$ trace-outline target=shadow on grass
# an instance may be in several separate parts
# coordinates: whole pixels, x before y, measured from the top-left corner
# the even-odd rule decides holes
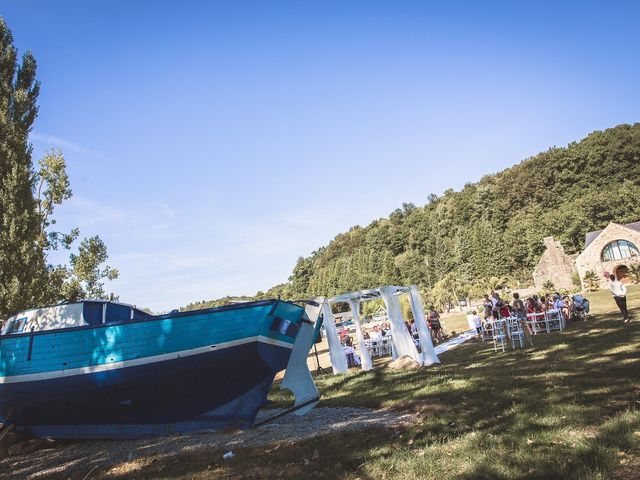
[[[640,418],[635,406],[640,405],[639,356],[640,324],[624,325],[614,313],[583,323],[570,323],[566,331],[534,336],[534,347],[495,354],[491,344],[478,341],[463,345],[442,355],[443,364],[411,372],[397,372],[382,368],[367,372],[353,372],[343,376],[324,375],[316,378],[322,397],[321,406],[384,408],[414,412],[415,423],[397,430],[375,429],[355,434],[330,434],[279,447],[240,449],[233,460],[222,461],[222,451],[199,451],[151,457],[130,469],[122,468],[108,473],[102,467],[109,458],[109,443],[103,442],[90,458],[84,458],[87,470],[98,464],[94,477],[121,479],[146,478],[377,478],[538,479],[584,479],[609,478],[616,464],[618,453],[638,447]],[[271,397],[278,403],[288,398],[275,388]],[[59,478],[68,478],[61,469]]]
[[[640,385],[638,381],[640,324],[624,325],[612,314],[583,323],[571,323],[565,331],[534,336],[534,347],[495,354],[491,345],[479,341],[464,345],[443,355],[443,364],[414,372],[394,372],[387,369],[351,373],[344,376],[319,376],[317,382],[323,395],[322,406],[353,406],[394,409],[415,412],[416,422],[399,431],[375,430],[353,435],[335,434],[322,436],[267,452],[263,449],[245,449],[232,462],[222,462],[218,454],[181,458],[177,469],[172,467],[173,459],[160,460],[133,474],[111,477],[121,479],[170,474],[184,478],[209,472],[221,477],[268,478],[425,478],[492,479],[607,478],[616,464],[616,453],[636,446],[640,417],[634,409],[640,401]],[[275,401],[282,400],[283,395],[274,391]]]

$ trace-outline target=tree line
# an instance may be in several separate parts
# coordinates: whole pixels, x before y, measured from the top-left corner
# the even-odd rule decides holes
[[[586,232],[604,228],[610,221],[629,223],[640,219],[640,123],[620,125],[603,131],[595,131],[582,140],[563,147],[553,147],[498,173],[484,176],[476,183],[467,183],[461,191],[447,190],[440,196],[429,194],[421,207],[406,202],[387,217],[376,220],[364,227],[354,226],[308,256],[299,258],[288,281],[265,292],[258,292],[255,298],[277,297],[293,299],[320,295],[329,296],[349,291],[376,287],[383,284],[417,284],[428,302],[442,306],[470,296],[474,297],[503,286],[515,288],[532,285],[531,273],[543,252],[543,238],[552,235],[561,242],[569,254],[582,251]],[[196,308],[211,302],[198,302],[188,307]]]
[[[66,301],[73,301],[84,298],[100,298],[104,296],[103,280],[117,278],[118,270],[103,265],[108,257],[106,246],[98,235],[78,240],[80,231],[76,228],[65,232],[56,230],[55,209],[72,196],[64,155],[60,149],[49,150],[34,166],[29,136],[38,113],[37,101],[41,85],[36,77],[37,63],[31,52],[25,52],[20,59],[13,43],[13,36],[4,19],[0,18],[0,318],[5,318],[21,310]],[[68,265],[51,265],[48,254],[57,249],[76,250],[69,255]]]

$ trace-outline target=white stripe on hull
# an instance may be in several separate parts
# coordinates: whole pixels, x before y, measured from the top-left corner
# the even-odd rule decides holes
[[[136,359],[97,365],[30,374],[0,377],[0,384],[16,383],[34,381],[54,379],[86,374],[96,373],[123,368],[143,365],[186,357],[210,352],[224,349],[253,342],[260,342],[276,346],[292,349],[293,344],[261,335],[259,335],[212,345]]]

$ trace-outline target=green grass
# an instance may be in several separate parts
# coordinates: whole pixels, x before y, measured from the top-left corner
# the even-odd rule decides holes
[[[639,352],[640,322],[624,325],[609,293],[599,292],[589,296],[595,318],[585,323],[571,323],[565,332],[534,336],[535,347],[495,354],[489,344],[471,342],[442,355],[442,364],[411,372],[394,372],[384,368],[338,376],[326,375],[316,378],[322,397],[321,406],[357,406],[415,412],[415,423],[394,432],[376,429],[353,435],[331,434],[275,449],[249,449],[236,451],[237,457],[227,462],[221,460],[221,452],[183,455],[177,463],[153,463],[143,472],[136,472],[135,478],[175,477],[186,478],[317,478],[376,479],[596,479],[611,478],[620,473],[621,463],[637,457],[640,451],[640,357]],[[640,288],[631,288],[629,306],[640,306]],[[274,387],[272,398],[283,403],[288,398]],[[637,478],[638,469],[624,478]],[[634,308],[631,315],[639,316],[639,308]]]
[[[450,333],[454,332],[459,333],[469,330],[468,322],[466,313],[455,313],[441,318],[441,321],[445,327],[446,331]]]

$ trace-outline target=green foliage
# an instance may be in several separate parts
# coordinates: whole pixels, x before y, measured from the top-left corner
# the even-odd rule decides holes
[[[241,468],[232,470],[231,474],[270,478],[314,449],[318,449],[320,459],[331,458],[322,464],[326,478],[356,478],[405,480],[480,479],[545,479],[602,480],[608,478],[637,478],[636,456],[640,445],[640,410],[631,404],[637,401],[639,357],[637,353],[640,330],[617,321],[619,315],[608,291],[589,295],[593,317],[589,322],[570,322],[565,332],[537,335],[533,346],[495,355],[491,346],[477,340],[442,354],[442,363],[425,369],[406,371],[378,368],[365,372],[354,370],[346,376],[320,375],[315,378],[325,407],[355,407],[415,412],[416,419],[400,438],[392,438],[386,430],[371,430],[356,438],[340,433],[294,445],[268,462],[256,455],[248,455]],[[280,407],[291,405],[291,399],[275,384],[269,397]],[[299,478],[317,476],[320,463],[311,463],[296,473]],[[628,288],[629,303],[636,306],[640,300],[640,288]],[[189,458],[174,468],[179,472],[192,467],[194,460]],[[168,462],[147,475],[167,476]],[[199,471],[206,473],[212,469],[208,458],[201,461]],[[327,466],[338,462],[340,467],[330,472]]]
[[[99,236],[94,236],[83,240],[79,246],[78,254],[70,254],[70,266],[69,275],[66,282],[66,289],[65,296],[71,300],[82,299],[99,299],[105,297],[103,281],[105,279],[112,280],[118,277],[118,271],[110,266],[100,267],[108,258],[106,246]]]
[[[572,282],[575,288],[579,290],[582,287],[581,282],[579,274],[576,272],[575,271],[572,275]]]
[[[486,277],[477,279],[470,287],[470,295],[475,298],[481,298],[485,295],[490,295],[494,291],[500,291],[506,288],[508,281],[506,277],[503,276],[499,277]]]
[[[555,287],[554,283],[550,280],[545,280],[543,284],[543,288],[547,291],[551,291],[555,289]]]
[[[40,160],[38,170],[34,171],[28,136],[38,111],[37,102],[39,83],[36,79],[36,62],[30,52],[25,53],[19,63],[11,32],[0,17],[0,319],[18,311],[40,305],[81,298],[98,298],[104,295],[102,279],[117,278],[117,270],[100,266],[107,258],[106,246],[97,236],[82,241],[77,255],[71,255],[70,268],[62,265],[54,266],[46,264],[48,252],[61,248],[70,249],[80,232],[76,229],[66,232],[52,231],[54,209],[72,196],[64,157],[60,149],[51,150]]]
[[[431,196],[422,208],[406,204],[385,219],[376,220],[366,227],[357,227],[337,236],[332,242],[300,260],[290,279],[298,295],[328,295],[361,288],[370,288],[387,283],[414,283],[432,292],[440,304],[449,302],[441,280],[448,275],[458,280],[456,300],[465,294],[485,293],[506,283],[526,285],[531,283],[531,272],[543,251],[542,238],[552,234],[563,243],[569,254],[583,249],[584,236],[589,231],[603,228],[611,221],[623,223],[639,220],[640,213],[640,124],[623,125],[601,132],[594,132],[583,140],[562,148],[551,149],[495,175],[487,175],[475,184],[468,184],[459,192],[448,190],[440,197]]]
[[[52,216],[55,207],[61,204],[72,196],[69,179],[66,170],[66,164],[64,156],[60,149],[53,149],[45,154],[39,161],[39,169],[34,176],[37,212],[40,220],[39,240],[43,249],[57,249],[60,245],[68,249],[78,235],[77,229],[69,233],[55,232],[47,232],[48,227],[56,223]]]
[[[36,102],[39,91],[39,84],[36,80],[36,62],[30,52],[25,53],[19,63],[11,34],[4,20],[0,18],[0,245],[0,317],[41,302],[45,290],[47,273],[43,251],[38,242],[39,230],[39,221],[32,189],[32,168],[31,147],[28,142],[28,136],[38,111]]]
[[[477,297],[496,289],[532,284],[531,273],[543,251],[543,238],[552,235],[562,243],[569,255],[583,250],[586,232],[604,228],[609,222],[628,223],[640,219],[640,123],[594,132],[579,142],[573,142],[565,148],[552,148],[494,175],[487,175],[475,183],[467,183],[461,191],[446,190],[442,196],[429,195],[424,206],[405,204],[391,213],[389,217],[376,220],[366,227],[353,227],[307,257],[300,257],[288,282],[280,291],[284,298],[299,298],[317,295],[331,296],[338,293],[396,283],[416,284],[428,293],[434,302],[442,306],[470,295]],[[457,279],[457,292],[445,292],[451,277]],[[450,274],[449,280],[442,282]]]
[[[630,266],[628,270],[628,274],[631,279],[633,283],[638,284],[640,283],[640,264],[635,264]]]
[[[214,300],[209,301],[203,300],[198,302],[194,302],[180,308],[181,311],[187,311],[217,307],[229,305],[235,303],[245,302],[250,301],[255,299],[254,297],[242,296],[227,296],[222,298]]]
[[[599,289],[599,284],[600,284],[598,275],[592,270],[590,270],[585,273],[583,281],[584,281],[585,289],[590,292],[595,291]]]

